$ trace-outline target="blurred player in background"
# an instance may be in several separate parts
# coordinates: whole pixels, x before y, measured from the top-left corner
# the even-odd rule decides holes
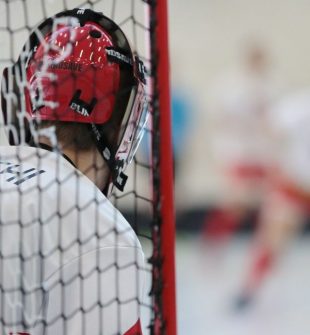
[[[118,334],[135,335],[142,334],[139,307],[142,300],[142,270],[144,258],[141,246],[129,223],[107,198],[113,185],[122,190],[127,178],[123,172],[135,153],[141,137],[147,111],[144,90],[144,68],[142,62],[133,55],[125,35],[117,25],[102,14],[87,9],[77,9],[61,13],[45,21],[34,30],[15,65],[5,70],[1,90],[3,112],[10,143],[18,146],[5,146],[0,148],[0,274],[1,334],[78,334],[107,335]]]
[[[271,105],[277,97],[279,92],[279,86],[270,68],[270,61],[266,49],[259,43],[251,42],[247,47],[243,56],[240,70],[226,73],[217,80],[212,96],[211,111],[214,116],[213,139],[213,152],[219,174],[220,182],[224,190],[221,194],[216,210],[206,216],[204,230],[204,236],[209,240],[217,243],[226,240],[239,225],[243,222],[250,212],[259,208],[268,183],[268,172],[272,163],[270,152],[270,144],[272,140],[269,135],[268,113]]]
[[[297,93],[291,94],[277,103],[270,114],[270,124],[274,133],[274,152],[277,158],[277,162],[271,174],[271,180],[268,191],[263,200],[259,217],[259,223],[256,233],[250,260],[250,265],[236,307],[245,307],[251,302],[274,263],[283,252],[289,241],[294,237],[306,220],[310,213],[310,87]]]

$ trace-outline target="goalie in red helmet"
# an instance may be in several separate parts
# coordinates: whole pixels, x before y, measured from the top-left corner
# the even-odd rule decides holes
[[[10,144],[15,146],[1,147],[0,162],[6,169],[1,169],[0,178],[1,205],[0,226],[16,222],[3,232],[3,241],[9,241],[18,234],[22,248],[18,265],[11,266],[10,261],[15,253],[14,248],[3,242],[0,247],[0,273],[6,273],[6,279],[0,283],[6,295],[0,293],[0,303],[5,309],[2,313],[0,328],[3,333],[28,332],[32,335],[45,333],[52,334],[141,334],[139,304],[143,298],[141,289],[142,281],[143,254],[140,243],[129,224],[105,197],[113,185],[123,191],[127,178],[123,171],[134,155],[141,138],[147,118],[145,91],[145,69],[141,60],[134,55],[123,32],[113,21],[101,14],[88,9],[75,9],[60,13],[46,20],[33,30],[15,65],[4,70],[1,93],[2,109]],[[16,204],[20,204],[21,217],[16,218]]]
[[[99,152],[109,167],[113,184],[123,191],[127,178],[122,172],[134,155],[142,136],[147,117],[146,101],[144,92],[145,76],[145,69],[142,61],[134,55],[124,34],[114,22],[101,14],[90,10],[79,9],[63,12],[43,22],[31,35],[14,67],[3,72],[6,79],[10,71],[13,75],[11,80],[24,83],[25,89],[20,95],[26,105],[21,107],[21,112],[28,112],[26,118],[34,120],[34,125],[40,128],[40,124],[45,125],[53,122],[86,124],[84,132],[90,134]],[[2,97],[2,108],[5,114],[5,122],[9,124],[6,99]],[[10,135],[11,144],[21,140],[11,130]],[[27,142],[34,141],[28,136],[36,136],[36,132],[28,132]]]

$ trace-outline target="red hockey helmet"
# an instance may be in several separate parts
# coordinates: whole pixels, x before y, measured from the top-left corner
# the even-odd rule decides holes
[[[144,91],[145,77],[145,69],[143,63],[132,51],[125,35],[119,27],[111,20],[102,14],[88,9],[76,9],[62,12],[40,24],[32,33],[12,71],[14,77],[18,77],[19,86],[23,86],[24,108],[29,118],[38,121],[43,120],[87,123],[99,150],[111,169],[113,181],[118,188],[123,189],[127,177],[121,172],[131,160],[141,139],[147,116],[146,100]],[[7,104],[9,77],[10,69],[5,69],[4,74],[5,82],[2,89],[2,103],[5,119],[9,120]],[[108,127],[112,127],[116,135],[112,140],[106,136],[102,130]]]

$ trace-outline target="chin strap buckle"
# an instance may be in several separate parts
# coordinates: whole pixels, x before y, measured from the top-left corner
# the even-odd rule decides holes
[[[128,177],[127,175],[123,173],[122,169],[124,165],[124,161],[122,160],[117,160],[116,162],[115,160],[114,168],[112,174],[112,180],[114,185],[116,186],[118,190],[123,191],[127,181]]]
[[[111,176],[113,184],[121,191],[123,191],[127,181],[128,176],[122,172],[125,162],[125,160],[115,159],[115,151],[113,151],[104,135],[100,131],[94,123],[90,124],[90,128],[98,150],[103,158],[107,164],[111,172]]]
[[[117,178],[113,178],[113,183],[117,188],[118,190],[123,191],[124,191],[124,188],[126,184],[128,177],[128,176],[121,171],[116,177]]]

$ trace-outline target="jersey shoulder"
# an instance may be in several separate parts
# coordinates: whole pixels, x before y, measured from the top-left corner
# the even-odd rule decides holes
[[[28,226],[36,223],[39,230],[39,224],[43,222],[44,236],[50,236],[43,245],[47,253],[57,247],[55,243],[59,243],[59,233],[62,237],[62,243],[64,247],[74,245],[74,241],[79,240],[86,248],[80,252],[87,252],[97,247],[119,246],[142,248],[132,228],[124,217],[102,193],[91,180],[84,175],[60,154],[56,152],[52,152],[39,148],[6,146],[0,148],[0,196],[1,211],[0,218],[2,224],[15,222],[23,226]],[[99,236],[100,245],[91,242],[93,236]],[[74,252],[69,256],[74,258]],[[19,210],[15,210],[18,204]],[[68,249],[75,250],[73,247]]]

